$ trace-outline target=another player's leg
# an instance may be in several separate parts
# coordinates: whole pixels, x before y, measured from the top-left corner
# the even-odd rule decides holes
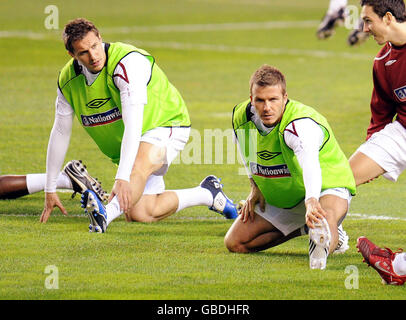
[[[46,174],[29,174],[25,175],[8,175],[0,176],[0,199],[15,199],[27,195],[36,193],[44,190],[45,186]],[[72,184],[68,177],[61,172],[57,180],[57,189],[72,189]]]
[[[58,176],[56,184],[57,189],[66,189],[73,190],[75,195],[76,192],[82,193],[88,189],[93,190],[103,201],[106,197],[106,193],[101,187],[101,183],[91,176],[89,174],[80,160],[73,160],[68,162]],[[46,181],[46,173],[37,173],[39,174],[15,175],[8,175],[0,176],[0,199],[14,199],[22,196],[36,193],[44,190]]]
[[[355,180],[357,186],[371,181],[376,178],[385,173],[384,169],[372,159],[360,151],[356,151],[350,158],[349,161]]]
[[[365,262],[376,270],[385,284],[399,285],[403,285],[406,280],[406,255],[401,248],[398,252],[393,252],[388,248],[381,248],[377,246],[371,241],[365,237],[358,237],[357,244],[358,251],[362,254]]]
[[[360,19],[360,20],[357,27],[353,30],[352,30],[348,36],[347,41],[350,46],[358,45],[364,42],[369,38],[370,34],[363,31],[364,23],[362,19]]]
[[[197,186],[193,188],[176,190],[166,190],[162,176],[156,176],[152,175],[148,180],[144,193],[139,202],[133,207],[128,216],[130,221],[147,222],[153,222],[161,220],[173,214],[189,207],[202,206],[207,206],[211,210],[216,212],[228,219],[233,219],[238,216],[236,207],[230,199],[224,193],[219,179],[212,175],[207,177]]]
[[[237,214],[235,206],[232,203],[225,195],[219,180],[215,176],[210,176],[203,180],[200,185],[194,188],[178,190],[171,190],[165,191],[165,185],[163,179],[163,174],[165,174],[173,156],[167,157],[167,151],[156,146],[143,142],[140,145],[140,150],[134,165],[131,181],[135,191],[133,195],[134,200],[132,208],[128,214],[128,220],[133,221],[151,222],[161,220],[172,214],[185,208],[203,205],[208,206],[213,210],[220,212],[230,218],[235,218]],[[149,194],[149,198],[144,196]]]
[[[4,175],[0,177],[0,199],[13,199],[21,197],[29,194],[27,187],[26,176],[24,175]]]
[[[382,175],[385,178],[392,181],[396,181],[401,173],[406,169],[406,130],[397,120],[387,125],[382,129],[374,134],[356,150],[349,160],[350,165],[353,172],[356,184],[358,185],[369,182],[374,179]]]
[[[176,144],[176,140],[171,146],[168,142],[167,147],[161,147],[145,141],[141,142],[130,180],[133,187],[133,203],[130,210],[126,215],[127,221],[150,222],[161,220],[176,212],[188,207],[203,205],[207,206],[229,218],[233,218],[237,215],[235,206],[232,203],[225,195],[217,178],[213,176],[205,178],[199,186],[194,188],[179,190],[165,191],[165,186],[162,175],[165,174],[171,162],[175,157],[178,151],[182,149],[187,139],[182,139],[183,142]],[[101,214],[101,220],[106,219],[106,227],[115,219],[123,213],[116,195],[108,205],[104,208],[102,202],[93,207],[93,203],[88,203],[88,197],[84,196],[82,199],[82,206],[86,208],[91,223],[90,230],[93,231],[94,227],[92,223],[95,217],[94,214]],[[103,225],[98,225],[100,232],[106,231]],[[218,185],[217,189],[215,181]]]
[[[147,142],[141,142],[138,151],[137,155],[130,178],[130,182],[132,189],[132,201],[129,208],[131,208],[127,214],[127,220],[131,220],[130,216],[133,209],[140,200],[142,196],[148,179],[152,174],[160,169],[164,164],[166,150]],[[90,221],[89,231],[105,232],[110,220],[110,222],[122,214],[119,201],[117,195],[113,197],[109,204],[106,206],[98,199],[93,196],[95,194],[90,190],[88,190],[83,193],[81,200],[81,206],[85,208],[85,212],[88,216]]]
[[[204,206],[213,207],[213,197],[210,191],[199,186],[198,187],[189,189],[166,191],[162,189],[154,192],[152,194],[144,193],[137,203],[134,205],[126,215],[126,220],[130,222],[132,221],[143,222],[155,222],[163,219],[185,208],[196,206]],[[92,192],[87,190],[82,197],[82,206],[89,217],[90,221],[89,231],[105,232],[109,224],[114,220],[123,214],[116,196],[110,203],[105,206],[94,194],[89,196]],[[146,187],[151,191],[153,186],[159,178],[163,181],[163,177],[152,176],[152,178]],[[228,216],[233,215],[229,207]]]
[[[329,8],[328,9],[319,26],[316,34],[319,39],[326,39],[334,34],[334,29],[345,21],[345,17],[347,2],[347,0],[330,0]]]

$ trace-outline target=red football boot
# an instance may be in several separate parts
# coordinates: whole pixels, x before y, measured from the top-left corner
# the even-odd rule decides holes
[[[388,248],[383,249],[377,246],[365,237],[359,237],[357,240],[357,244],[358,252],[360,252],[364,258],[363,262],[366,262],[368,265],[373,267],[379,274],[383,280],[384,284],[399,285],[403,285],[406,280],[406,275],[401,276],[396,274],[393,269],[392,262],[394,259],[396,254],[402,252],[402,248],[395,252],[393,252]]]

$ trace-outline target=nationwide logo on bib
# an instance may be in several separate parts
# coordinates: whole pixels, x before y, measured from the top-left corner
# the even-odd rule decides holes
[[[289,169],[286,164],[271,166],[265,166],[252,162],[250,162],[250,170],[253,175],[261,176],[267,178],[275,178],[290,177],[291,175]]]
[[[394,90],[394,92],[398,99],[402,102],[406,101],[406,86],[405,86],[398,88]]]
[[[83,126],[88,127],[103,125],[114,122],[121,119],[122,117],[118,107],[115,108],[105,112],[91,115],[81,115],[82,122]]]

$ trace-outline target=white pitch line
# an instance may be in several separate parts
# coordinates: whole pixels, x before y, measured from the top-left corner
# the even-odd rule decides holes
[[[318,58],[340,58],[356,60],[372,61],[373,57],[372,55],[346,52],[339,52],[315,50],[280,48],[269,48],[246,46],[235,46],[197,43],[190,43],[167,41],[148,41],[128,40],[124,40],[122,42],[131,43],[137,46],[156,48],[164,48],[178,50],[187,50],[208,51],[230,53],[243,53],[250,54],[273,55],[279,55]]]
[[[201,24],[168,25],[150,26],[139,26],[117,27],[104,28],[100,29],[101,33],[118,33],[122,34],[131,33],[157,33],[180,32],[195,32],[218,31],[228,31],[251,30],[265,30],[278,29],[301,28],[315,28],[319,23],[319,21],[311,20],[307,20],[303,21],[277,21],[255,22],[227,23]]]
[[[387,216],[383,215],[372,215],[356,213],[349,213],[348,212],[347,217],[350,217],[355,220],[389,220],[406,221],[406,218],[396,217]]]
[[[349,52],[338,52],[318,50],[295,49],[289,48],[266,48],[247,46],[234,46],[217,44],[191,43],[168,41],[146,41],[122,40],[125,42],[133,43],[154,48],[166,48],[178,50],[194,50],[233,53],[245,53],[267,55],[279,55],[303,57],[324,58],[342,58],[346,59],[371,61],[374,57],[369,55]],[[216,31],[266,29],[279,29],[313,27],[319,22],[311,21],[279,21],[257,22],[226,23],[210,24],[167,25],[153,26],[132,26],[114,27],[101,29],[102,34],[114,34],[149,33],[178,32],[193,32]],[[0,38],[26,38],[32,40],[56,40],[60,41],[60,31],[35,32],[31,31],[5,30],[0,32]]]
[[[362,54],[347,52],[338,52],[318,50],[295,49],[287,48],[269,48],[246,46],[235,46],[197,43],[190,43],[167,41],[140,41],[130,39],[132,40],[122,40],[122,42],[132,43],[139,46],[143,46],[153,48],[164,48],[176,50],[188,50],[207,51],[229,53],[241,53],[267,55],[280,55],[301,57],[322,58],[340,58],[354,60],[370,61],[374,58],[373,55]],[[32,40],[55,40],[54,33],[45,34],[45,33],[26,32],[14,31],[0,31],[0,38],[24,38]]]
[[[0,39],[3,38],[23,38],[33,40],[42,40],[46,39],[50,37],[50,35],[55,35],[55,33],[43,33],[31,31],[22,31],[10,30],[8,31],[0,31]]]
[[[198,32],[221,31],[259,30],[283,29],[298,28],[313,28],[317,26],[319,22],[311,20],[306,20],[304,21],[277,21],[255,22],[225,23],[197,24],[171,25],[143,26],[130,26],[112,27],[100,28],[100,32],[103,34],[121,34],[144,33],[159,33],[182,32]],[[61,35],[61,31],[53,31],[39,32],[27,30],[5,30],[0,32],[0,38],[27,38],[33,40],[41,40]]]

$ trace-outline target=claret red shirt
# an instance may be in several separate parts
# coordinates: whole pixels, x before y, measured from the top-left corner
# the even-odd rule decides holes
[[[406,129],[406,44],[400,47],[395,46],[388,42],[379,52],[375,59],[373,69],[373,77],[374,87],[371,100],[371,120],[367,132],[367,140],[374,133],[384,128],[387,124],[392,122],[396,115],[396,120],[402,124]]]

